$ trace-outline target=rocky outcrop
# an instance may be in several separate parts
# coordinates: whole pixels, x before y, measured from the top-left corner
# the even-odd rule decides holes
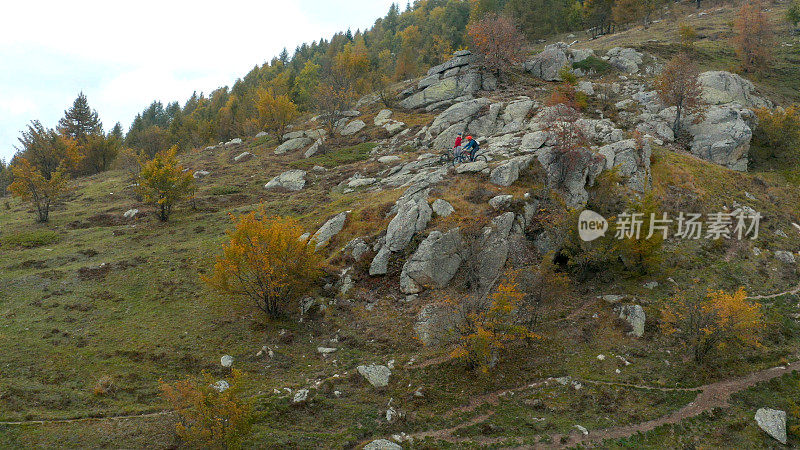
[[[302,170],[289,170],[275,177],[265,185],[265,189],[285,189],[291,191],[299,191],[305,186],[306,180],[305,181],[306,171]]]
[[[435,214],[440,217],[447,217],[455,212],[453,206],[448,202],[442,199],[436,199],[432,204],[432,209]]]
[[[603,156],[585,149],[562,152],[550,147],[546,147],[537,152],[537,158],[546,172],[548,187],[559,190],[563,192],[567,206],[574,207],[581,205],[585,205],[588,200],[587,186],[592,186],[596,177],[606,168],[606,160]]]
[[[377,439],[365,445],[363,450],[402,450],[402,446],[394,442],[390,441],[386,439]]]
[[[339,233],[343,228],[350,211],[343,211],[327,221],[323,225],[311,238],[316,244],[315,249],[319,249],[327,245],[331,238]]]
[[[433,140],[431,147],[436,148],[450,148],[457,133],[468,133],[476,137],[484,137],[502,135],[509,135],[525,129],[528,114],[536,103],[528,97],[523,96],[509,102],[503,102],[491,103],[488,99],[482,98],[468,100],[454,104],[438,116],[426,132],[426,140]],[[484,147],[485,142],[481,142],[482,148]]]
[[[453,305],[445,303],[436,303],[425,305],[420,311],[414,325],[414,330],[419,340],[426,346],[433,347],[437,347],[446,345],[453,341],[455,337],[454,330],[461,322],[460,317]]]
[[[287,141],[280,145],[275,149],[274,154],[281,155],[289,152],[294,151],[310,146],[314,141],[310,138],[302,136]]]
[[[500,186],[509,186],[515,182],[518,179],[520,171],[526,169],[535,158],[532,154],[511,159],[496,167],[490,174],[490,182]]]
[[[691,145],[691,152],[701,158],[737,171],[746,171],[748,163],[748,153],[752,136],[752,131],[750,125],[754,120],[754,114],[751,110],[739,107],[735,104],[718,106],[711,106],[705,112],[701,121],[696,124],[693,118],[688,119],[687,129],[693,137]]]
[[[392,252],[402,251],[410,242],[415,233],[424,230],[432,215],[432,210],[425,198],[419,199],[405,202],[399,208],[397,213],[387,227],[385,246]]]
[[[769,435],[781,443],[785,445],[787,444],[786,422],[786,412],[781,410],[777,410],[769,408],[759,408],[756,413],[754,418],[758,426]]]
[[[560,41],[559,43],[547,45],[543,51],[530,60],[524,63],[524,68],[533,75],[546,81],[561,81],[560,71],[565,66],[571,67],[571,59],[568,55],[568,45]]]
[[[626,321],[631,326],[632,330],[630,334],[640,339],[644,334],[646,320],[646,316],[643,308],[639,305],[625,305],[617,308],[619,314],[619,318]]]
[[[455,52],[450,60],[440,65],[432,67],[424,78],[418,84],[417,89],[407,92],[408,96],[398,103],[404,109],[414,109],[424,107],[430,107],[434,108],[448,106],[448,103],[462,97],[468,97],[482,90],[493,90],[496,86],[496,81],[493,76],[481,72],[477,63],[477,56],[466,50]]]
[[[464,258],[464,248],[459,229],[455,228],[443,234],[439,231],[433,231],[422,242],[414,253],[405,263],[401,275],[401,285],[405,294],[414,294],[420,292],[425,287],[444,288],[456,274]]]
[[[380,388],[388,386],[391,371],[387,366],[381,365],[359,365],[356,370],[374,387]]]
[[[338,131],[343,136],[349,136],[355,134],[363,129],[367,125],[363,121],[359,120],[353,120],[348,123]]]
[[[604,156],[606,161],[605,169],[611,169],[616,167],[620,175],[626,179],[626,183],[629,188],[637,192],[643,193],[652,186],[652,180],[650,168],[650,159],[652,152],[649,142],[644,142],[640,145],[635,139],[629,139],[604,146],[598,149],[598,153]]]
[[[493,219],[491,226],[484,228],[482,235],[477,241],[471,259],[477,268],[475,275],[478,288],[484,290],[489,288],[501,272],[507,260],[509,249],[508,239],[516,215],[512,212],[508,212]]]
[[[700,74],[698,79],[701,89],[701,95],[704,102],[710,105],[721,105],[734,102],[748,108],[753,108],[772,107],[771,102],[760,97],[756,93],[755,87],[750,81],[745,79],[738,75],[724,71],[708,71]]]
[[[606,55],[607,61],[613,66],[619,70],[631,74],[639,72],[640,68],[639,66],[643,63],[643,54],[631,48],[616,47],[609,50]]]

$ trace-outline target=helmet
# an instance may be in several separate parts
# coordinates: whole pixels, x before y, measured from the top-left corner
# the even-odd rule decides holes
[[[468,140],[472,140],[474,138],[470,135],[469,135],[465,138]]]

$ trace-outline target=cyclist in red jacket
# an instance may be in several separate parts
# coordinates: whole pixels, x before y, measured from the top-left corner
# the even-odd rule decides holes
[[[458,133],[453,149],[453,154],[456,155],[461,150],[462,140],[462,133]]]

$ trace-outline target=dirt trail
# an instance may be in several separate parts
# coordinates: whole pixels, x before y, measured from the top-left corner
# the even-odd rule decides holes
[[[5,425],[32,425],[55,424],[65,424],[87,422],[110,420],[116,420],[137,419],[155,417],[172,414],[172,411],[159,411],[155,412],[138,414],[110,416],[96,417],[90,417],[70,419],[65,419],[49,420],[45,419],[39,420],[17,421],[6,421],[0,422],[0,426]]]
[[[773,294],[753,296],[747,297],[749,299],[759,300],[760,299],[770,299],[785,295],[797,295],[800,291],[800,284],[789,290]]]
[[[677,423],[715,408],[728,406],[728,401],[732,395],[760,383],[800,370],[800,359],[785,366],[777,367],[754,372],[750,374],[692,388],[675,388],[586,380],[577,380],[585,383],[623,386],[632,388],[668,391],[699,392],[694,401],[669,414],[646,422],[592,431],[585,436],[576,431],[568,435],[553,435],[550,444],[539,444],[535,446],[525,446],[519,448],[565,448],[579,445],[593,445],[609,439],[619,439],[650,431],[660,426]],[[454,443],[468,442],[487,445],[511,441],[521,442],[522,436],[490,437],[472,437],[468,438],[453,436],[457,430],[480,423],[490,417],[493,413],[486,413],[450,428],[417,433],[412,436],[417,439],[432,438]],[[469,412],[484,404],[497,404],[500,397],[510,392],[519,391],[540,386],[549,382],[545,380],[516,388],[483,395],[472,399],[469,404],[454,411],[454,413]]]

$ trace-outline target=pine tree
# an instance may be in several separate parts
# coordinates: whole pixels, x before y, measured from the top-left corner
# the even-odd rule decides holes
[[[109,133],[109,135],[107,136],[117,139],[121,143],[124,139],[124,134],[122,126],[120,122],[117,122]]]
[[[86,97],[81,91],[79,95],[74,101],[72,107],[65,111],[64,117],[59,121],[58,128],[59,132],[79,142],[85,142],[88,136],[102,133],[102,124],[99,119],[98,113],[90,108]]]

